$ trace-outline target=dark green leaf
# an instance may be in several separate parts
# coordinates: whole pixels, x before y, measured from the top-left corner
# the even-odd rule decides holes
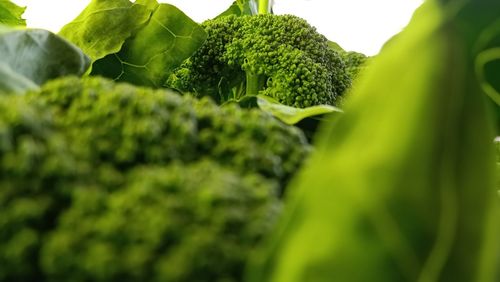
[[[0,58],[2,58],[2,64],[1,69],[2,75],[0,84],[2,89],[6,91],[21,91],[32,88],[35,85],[40,85],[49,80],[58,77],[68,75],[82,75],[88,68],[90,62],[87,56],[82,53],[77,47],[49,31],[36,29],[15,29],[0,26]]]
[[[33,90],[39,87],[30,80],[23,76],[13,71],[7,64],[0,62],[0,93],[22,93],[28,90]]]

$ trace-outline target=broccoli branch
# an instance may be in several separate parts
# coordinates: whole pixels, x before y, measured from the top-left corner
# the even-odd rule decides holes
[[[257,95],[260,91],[264,89],[266,80],[266,77],[263,75],[256,74],[250,71],[246,71],[246,95],[253,95],[253,96]]]

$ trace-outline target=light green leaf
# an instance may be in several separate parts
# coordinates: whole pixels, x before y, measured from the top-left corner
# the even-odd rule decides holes
[[[149,20],[152,11],[145,6],[131,3],[129,0],[93,0],[82,12],[79,16],[62,28],[59,34],[78,46],[94,61],[102,58],[110,54],[119,52],[126,40],[130,37],[142,26]]]
[[[75,46],[58,36],[46,30],[34,29],[15,29],[0,26],[0,58],[2,58],[2,67],[1,88],[5,90],[20,91],[31,88],[35,85],[40,85],[49,80],[58,77],[68,75],[82,75],[88,69],[90,62],[89,58],[84,54]]]
[[[24,26],[26,25],[26,21],[22,17],[23,14],[26,8],[24,7],[20,7],[8,0],[0,0],[0,24],[3,24],[11,26]]]
[[[238,0],[233,2],[229,8],[217,16],[216,18],[232,15],[240,16],[245,15],[254,15],[258,14],[258,4],[256,0]]]
[[[199,25],[174,6],[167,4],[160,4],[153,13],[149,22],[143,27],[131,38],[127,41],[119,53],[110,55],[101,61],[97,61],[94,65],[92,74],[99,75],[103,75],[121,81],[125,81],[140,85],[159,87],[163,86],[171,70],[178,66],[201,46],[206,38],[206,33]]]
[[[256,259],[256,266],[249,273],[251,282],[351,281],[395,282],[410,281],[428,282],[449,281],[471,281],[492,282],[499,281],[500,225],[500,207],[495,186],[495,158],[491,117],[486,108],[487,97],[478,82],[475,71],[475,56],[487,49],[472,49],[484,24],[499,18],[500,1],[451,1],[447,4],[432,0],[428,0],[415,14],[407,28],[387,45],[362,77],[344,105],[345,112],[332,122],[323,125],[314,155],[290,188],[285,216],[265,255]]]
[[[201,46],[206,38],[206,34],[202,27],[196,23],[174,6],[167,4],[159,4],[154,0],[142,0],[132,3],[128,0],[93,0],[85,10],[72,22],[64,27],[60,33],[71,41],[82,48],[93,60],[91,75],[100,75],[121,81],[125,81],[140,85],[162,87],[172,69],[178,66]]]
[[[236,0],[236,2],[240,8],[242,12],[242,15],[254,15],[258,14],[258,1],[256,0]]]
[[[273,99],[267,96],[261,95],[257,95],[257,103],[259,107],[264,111],[268,112],[285,123],[291,125],[297,124],[299,122],[304,119],[318,116],[331,113],[338,112],[343,112],[342,110],[333,106],[327,105],[320,105],[304,108],[297,108],[284,105]]]

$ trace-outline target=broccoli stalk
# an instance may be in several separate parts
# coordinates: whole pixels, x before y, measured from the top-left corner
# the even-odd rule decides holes
[[[271,9],[272,0],[259,0],[259,11],[258,9],[259,14],[269,14]]]
[[[258,95],[259,92],[265,88],[265,84],[267,78],[263,75],[247,70],[246,73],[246,94],[249,95],[254,95],[252,96]],[[269,14],[271,9],[272,4],[272,0],[259,0],[258,8],[258,12],[260,15]]]
[[[266,81],[266,77],[264,75],[260,75],[256,73],[250,71],[246,71],[246,95],[258,95],[259,92],[264,89]]]

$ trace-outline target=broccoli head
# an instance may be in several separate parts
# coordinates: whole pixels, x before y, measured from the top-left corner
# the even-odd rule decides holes
[[[309,152],[309,146],[298,129],[286,125],[258,110],[244,110],[235,105],[220,108],[208,98],[200,100],[168,91],[140,88],[96,77],[83,79],[68,77],[50,82],[37,91],[21,96],[0,96],[0,266],[0,281],[126,281],[130,280],[187,281],[240,281],[244,263],[250,251],[272,227],[279,210],[279,194],[284,184],[295,171]]]
[[[251,251],[272,228],[280,211],[280,205],[275,184],[257,175],[243,175],[222,167],[211,161],[203,161],[189,165],[175,164],[167,166],[147,166],[135,168],[125,175],[123,183],[120,188],[110,192],[98,186],[74,190],[72,206],[61,215],[58,226],[48,236],[41,253],[42,269],[49,281],[201,281],[241,281],[245,263]]]
[[[43,232],[51,228],[55,223],[55,214],[67,204],[64,198],[64,188],[74,179],[80,166],[67,150],[68,145],[62,135],[55,128],[51,114],[35,103],[27,103],[23,96],[0,96],[0,266],[0,281],[39,281],[37,267],[37,254],[41,244]]]
[[[54,110],[55,120],[64,131],[72,144],[71,149],[79,159],[85,159],[94,164],[107,164],[111,172],[105,173],[111,178],[113,170],[123,171],[140,164],[163,164],[176,160],[186,162],[192,162],[204,157],[210,158],[224,165],[231,166],[242,172],[255,172],[285,184],[309,153],[310,148],[302,132],[295,127],[286,125],[271,116],[257,109],[242,109],[232,104],[220,108],[208,98],[199,100],[190,96],[182,96],[169,90],[155,90],[137,87],[97,77],[80,78],[70,77],[47,83],[40,91],[30,93],[27,98],[45,104]]]
[[[166,85],[182,92],[191,92],[198,96],[210,96],[220,103],[246,95],[265,94],[288,106],[303,107],[321,104],[335,104],[337,98],[352,84],[341,55],[328,46],[328,40],[304,20],[296,16],[267,14],[250,16],[224,16],[202,23],[209,37],[203,46],[170,75]]]

